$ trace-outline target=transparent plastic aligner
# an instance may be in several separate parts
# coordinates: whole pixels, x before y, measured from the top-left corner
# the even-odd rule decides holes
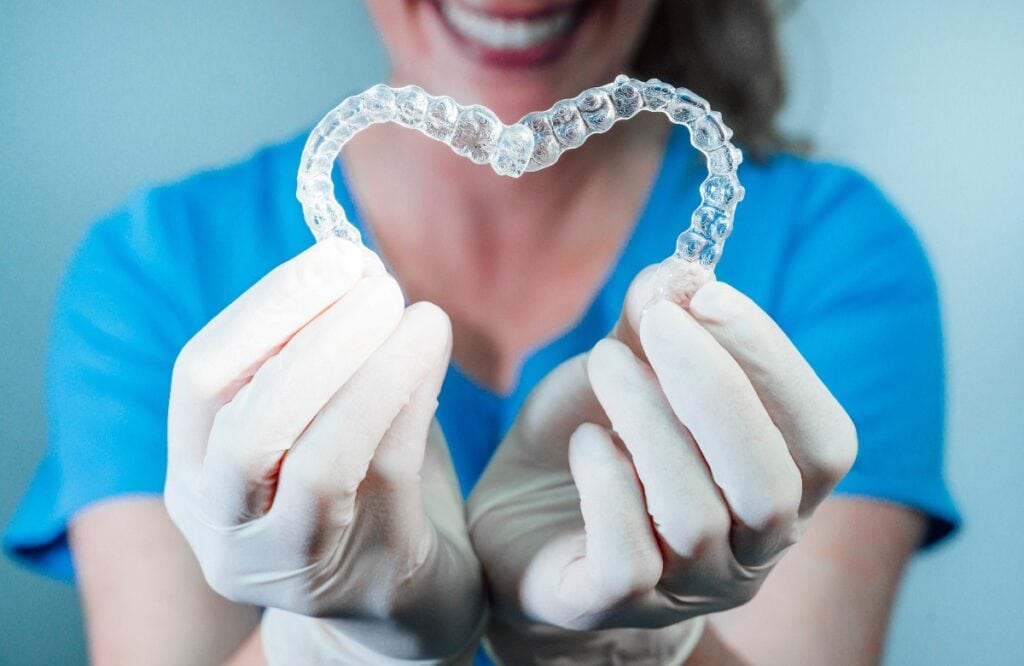
[[[360,235],[336,200],[331,176],[333,164],[346,141],[373,124],[395,122],[448,145],[457,153],[479,164],[489,164],[497,174],[514,177],[553,165],[565,151],[581,146],[590,135],[607,132],[618,121],[627,120],[643,110],[663,113],[673,123],[687,126],[692,145],[706,157],[708,174],[700,187],[701,203],[691,216],[689,227],[678,237],[675,251],[660,266],[655,281],[656,297],[674,300],[684,305],[701,285],[714,279],[713,271],[722,254],[723,245],[732,230],[735,209],[745,192],[736,175],[743,153],[730,142],[733,133],[723,122],[720,114],[711,110],[706,100],[684,88],[677,88],[655,79],[644,82],[620,74],[612,83],[584,91],[574,99],[561,100],[546,111],[529,113],[513,125],[504,125],[491,110],[478,105],[462,106],[449,97],[433,97],[417,86],[394,88],[380,84],[347,99],[329,112],[313,130],[303,151],[297,181],[297,197],[302,205],[305,219],[317,239],[338,236],[360,243]]]

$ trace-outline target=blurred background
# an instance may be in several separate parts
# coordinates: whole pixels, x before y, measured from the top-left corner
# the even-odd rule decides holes
[[[948,475],[967,522],[958,539],[916,558],[902,590],[888,643],[888,664],[1024,664],[1024,591],[1018,555],[1024,547],[1024,362],[1024,213],[1021,206],[1024,90],[1024,4],[1016,1],[819,0],[788,4],[781,30],[792,90],[783,125],[813,139],[817,156],[849,163],[871,176],[912,220],[936,268],[944,305],[949,375]],[[65,261],[89,223],[143,184],[176,179],[197,169],[239,160],[260,145],[295,136],[347,94],[382,79],[387,66],[359,0],[308,0],[298,3],[241,0],[116,3],[81,0],[71,3],[4,0],[0,10],[0,350],[0,523],[6,523],[40,456],[44,441],[41,371],[52,299]],[[75,590],[0,562],[0,664],[73,664],[86,662],[82,625]]]

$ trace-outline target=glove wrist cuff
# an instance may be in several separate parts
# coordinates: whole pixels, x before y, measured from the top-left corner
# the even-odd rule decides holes
[[[493,618],[485,640],[488,648],[498,663],[552,665],[569,663],[580,664],[663,664],[670,666],[682,665],[697,647],[707,620],[701,616],[679,623],[658,629],[636,628],[620,628],[591,631],[574,631],[546,625],[509,622]]]
[[[488,612],[483,612],[477,625],[463,646],[450,655],[424,657],[398,657],[382,654],[351,637],[353,632],[344,630],[339,620],[310,617],[278,609],[268,608],[264,612],[261,624],[261,639],[268,666],[299,664],[314,664],[356,666],[466,666],[471,664],[478,645],[488,623]],[[363,634],[374,632],[374,628],[363,625],[359,630]]]

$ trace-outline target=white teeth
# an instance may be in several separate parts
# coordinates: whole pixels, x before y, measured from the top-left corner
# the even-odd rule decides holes
[[[441,3],[442,12],[451,27],[464,37],[478,42],[487,47],[497,49],[525,49],[545,42],[565,32],[572,25],[573,9],[568,9],[551,14],[538,19],[504,19],[494,17],[468,9],[457,2],[445,1]]]

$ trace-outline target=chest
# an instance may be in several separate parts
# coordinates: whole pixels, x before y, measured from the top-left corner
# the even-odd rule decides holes
[[[517,383],[522,363],[529,354],[563,334],[577,324],[603,284],[631,230],[632,224],[625,220],[616,233],[607,233],[581,251],[570,248],[497,246],[480,255],[436,264],[428,270],[395,270],[410,300],[428,300],[442,307],[451,319],[453,331],[453,361],[467,376],[498,393],[508,393]]]

